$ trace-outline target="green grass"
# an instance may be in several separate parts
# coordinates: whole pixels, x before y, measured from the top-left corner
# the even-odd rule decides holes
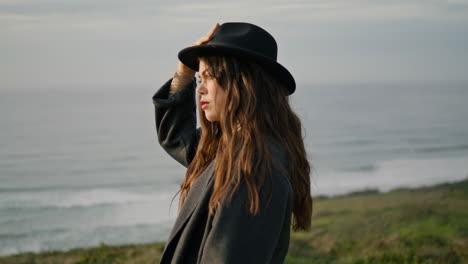
[[[464,263],[468,263],[468,183],[468,179],[460,182],[414,189],[399,189],[387,193],[365,192],[331,198],[323,198],[316,201],[312,223],[312,230],[308,232],[293,233],[289,252],[286,263]]]
[[[29,264],[97,264],[125,263],[129,264],[150,263],[159,262],[164,247],[164,243],[153,243],[149,244],[132,245],[116,246],[109,246],[105,244],[101,244],[101,246],[93,248],[87,248],[73,249],[65,252],[59,251],[44,252],[36,254],[32,253],[24,253],[0,258],[0,263]]]
[[[413,189],[401,188],[385,193],[380,193],[374,190],[364,190],[334,197],[321,197],[315,200],[311,231],[292,233],[289,252],[285,263],[292,264],[308,263],[360,264],[377,263],[381,264],[468,263],[468,179],[463,181]],[[95,248],[70,250],[65,252],[57,251],[34,254],[28,253],[4,257],[0,257],[0,264],[7,263],[97,263],[101,264],[110,263],[158,263],[165,243],[152,243],[137,245],[115,246],[102,245]]]

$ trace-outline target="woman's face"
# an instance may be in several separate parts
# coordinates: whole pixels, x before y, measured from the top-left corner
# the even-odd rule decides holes
[[[225,92],[218,83],[216,79],[212,76],[208,70],[207,66],[202,59],[200,60],[199,67],[199,76],[200,82],[197,88],[197,92],[200,96],[200,103],[202,111],[204,111],[206,119],[211,122],[220,121],[220,115],[221,111],[225,108],[226,96]]]

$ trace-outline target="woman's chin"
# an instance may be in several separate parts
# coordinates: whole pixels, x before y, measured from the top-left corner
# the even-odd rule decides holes
[[[214,116],[209,114],[208,114],[205,112],[205,118],[210,122],[214,122],[219,120]]]

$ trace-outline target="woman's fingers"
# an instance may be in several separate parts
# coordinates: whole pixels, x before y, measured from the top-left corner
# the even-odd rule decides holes
[[[212,28],[206,35],[202,37],[193,44],[192,46],[201,45],[207,43],[213,36],[215,31],[218,29],[220,25],[217,22]]]
[[[202,37],[193,44],[191,46],[201,45],[206,43],[210,40],[211,40],[216,30],[220,27],[219,23],[216,23],[206,35]],[[176,71],[180,73],[178,74],[185,74],[192,75],[196,72],[190,68],[186,66],[186,65],[179,61],[178,66],[178,70]]]
[[[219,27],[220,26],[219,23],[216,23],[213,27],[209,32],[207,35],[211,37],[214,33]]]

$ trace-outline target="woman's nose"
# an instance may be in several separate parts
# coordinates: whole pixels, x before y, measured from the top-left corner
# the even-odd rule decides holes
[[[203,84],[199,84],[197,88],[196,87],[196,92],[201,95],[206,94],[206,89]]]

